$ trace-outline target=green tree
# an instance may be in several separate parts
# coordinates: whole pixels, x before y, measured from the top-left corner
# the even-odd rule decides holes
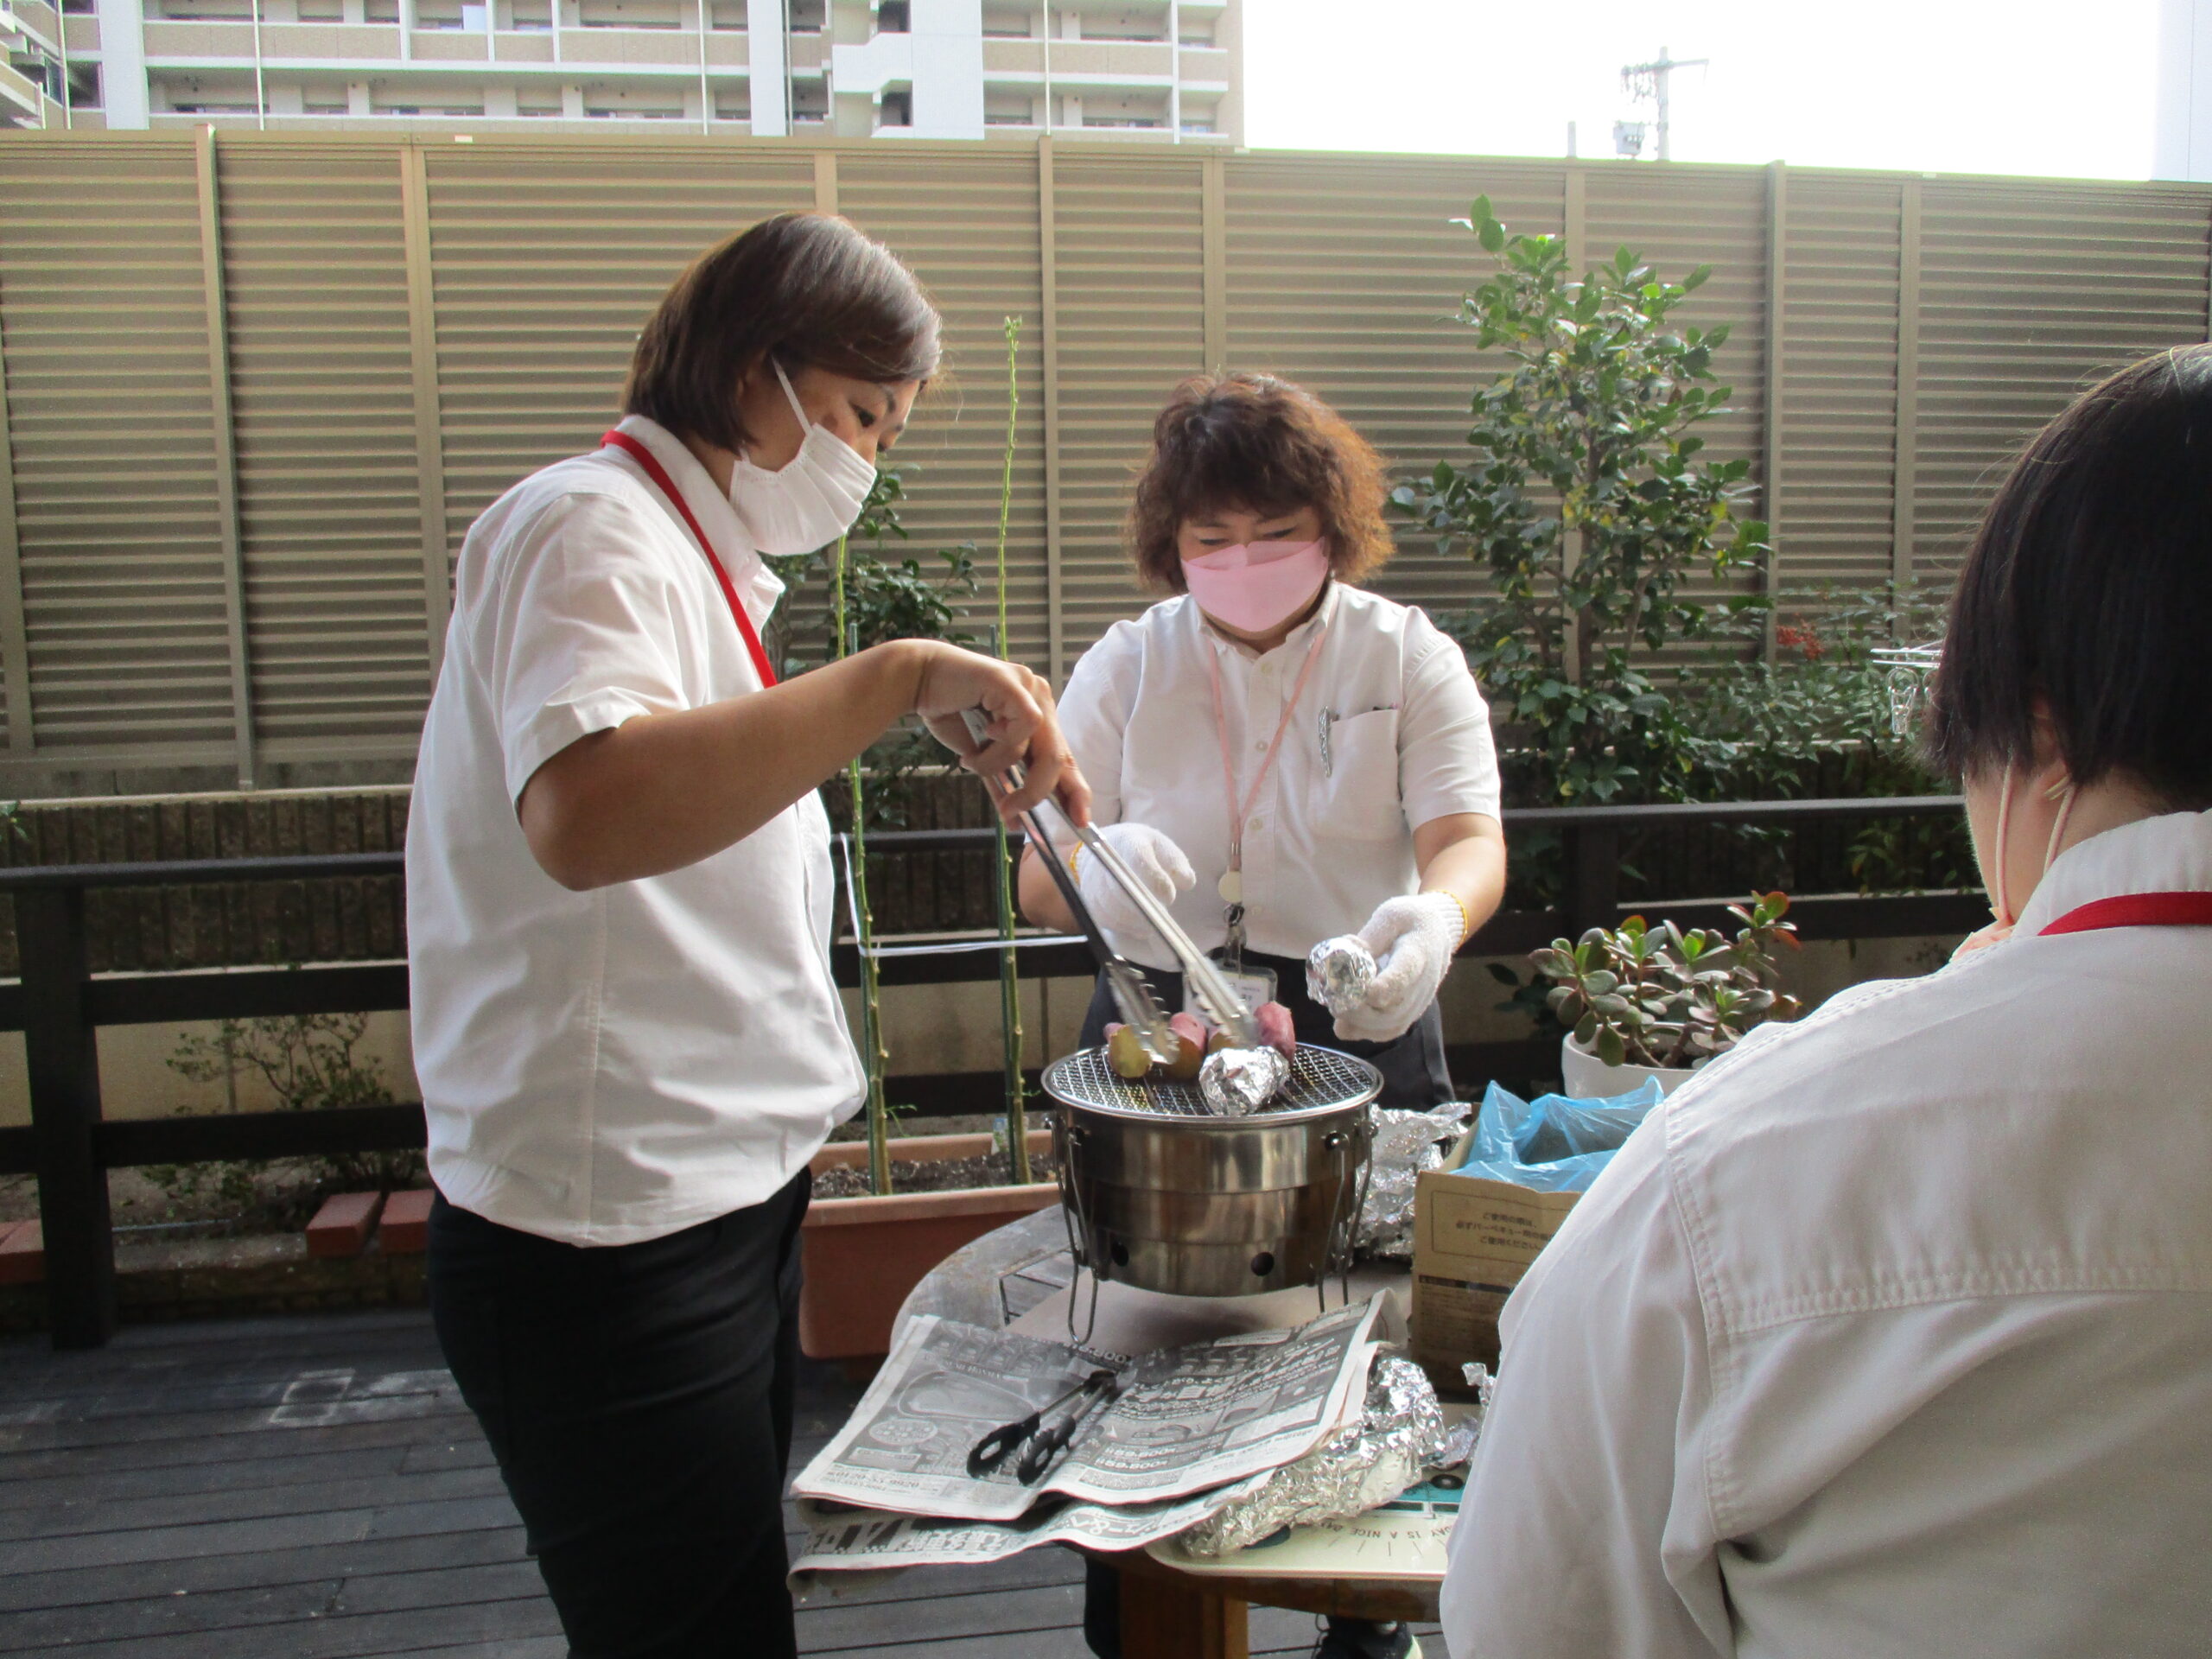
[[[1496,703],[1527,732],[1533,788],[1546,798],[1603,801],[1619,795],[1677,796],[1698,766],[1699,738],[1678,719],[1667,695],[1637,663],[1637,652],[1707,636],[1717,616],[1764,602],[1745,595],[1716,608],[1696,601],[1685,584],[1700,569],[1720,576],[1753,564],[1766,553],[1766,525],[1735,513],[1747,491],[1747,460],[1705,461],[1696,428],[1722,412],[1731,389],[1717,383],[1712,363],[1729,329],[1677,327],[1670,315],[1709,276],[1708,266],[1668,283],[1627,249],[1574,280],[1560,238],[1510,233],[1481,197],[1465,224],[1497,264],[1494,274],[1464,297],[1459,321],[1475,330],[1480,349],[1503,349],[1512,365],[1472,397],[1470,463],[1440,462],[1429,478],[1396,489],[1392,501],[1447,550],[1463,550],[1487,571],[1495,596],[1447,620]]]

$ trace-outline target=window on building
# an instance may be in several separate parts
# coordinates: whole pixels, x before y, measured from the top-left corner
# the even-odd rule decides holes
[[[791,30],[796,34],[819,34],[826,26],[827,0],[787,0]]]
[[[350,102],[347,89],[344,84],[303,83],[300,88],[302,112],[313,116],[343,116],[350,113]]]
[[[514,31],[539,32],[550,30],[552,18],[551,6],[546,0],[513,0],[508,16],[508,27]]]
[[[298,21],[304,23],[339,23],[344,21],[343,0],[296,0],[296,13]]]
[[[1179,42],[1183,46],[1195,48],[1211,48],[1217,44],[1216,20],[1211,17],[1185,14],[1180,18],[1178,33]]]
[[[911,89],[886,90],[881,99],[878,125],[881,128],[911,128],[912,124],[912,94]]]
[[[664,87],[620,87],[585,86],[582,93],[584,116],[594,119],[681,120],[687,117],[681,92]]]
[[[1033,37],[1033,13],[1027,8],[987,7],[982,10],[982,32],[988,38],[1006,38],[1026,39]]]
[[[651,29],[676,29],[684,25],[676,0],[579,0],[577,16],[582,28]]]
[[[714,118],[719,120],[749,121],[751,118],[749,87],[741,86],[715,88]]]
[[[103,95],[99,66],[87,63],[74,63],[69,68],[68,81],[71,105],[76,109],[96,109],[103,107]]]
[[[879,34],[906,34],[911,32],[911,10],[907,0],[882,0],[876,13],[876,29]]]
[[[1034,126],[1036,122],[1033,99],[1028,92],[1016,90],[996,90],[987,88],[985,98],[985,125],[989,126]]]
[[[158,9],[147,7],[147,16],[166,20],[201,22],[251,22],[252,17],[251,0],[162,0]]]
[[[820,123],[828,120],[830,111],[830,94],[826,81],[817,78],[795,79],[791,90],[791,119],[796,123]]]
[[[558,118],[564,113],[564,101],[562,89],[559,86],[532,82],[518,85],[515,93],[516,113],[518,117],[531,118]]]
[[[399,0],[364,0],[364,20],[370,24],[397,24],[399,20]]]
[[[747,6],[745,0],[712,0],[709,11],[709,27],[718,31],[743,32],[747,29]]]
[[[95,15],[99,0],[62,0],[61,10],[67,15]]]
[[[1216,123],[1211,117],[1186,117],[1181,121],[1180,130],[1185,135],[1207,136],[1214,134],[1217,130]]]
[[[1080,23],[1084,40],[1141,41],[1163,41],[1166,39],[1165,15],[1132,11],[1084,12]]]

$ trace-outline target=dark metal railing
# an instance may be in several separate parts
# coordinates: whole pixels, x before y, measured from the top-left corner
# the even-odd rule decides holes
[[[99,1346],[114,1330],[116,1302],[107,1171],[133,1165],[312,1155],[421,1147],[426,1139],[420,1105],[106,1122],[103,1117],[96,1035],[101,1026],[404,1009],[409,1000],[404,962],[93,975],[89,967],[85,895],[93,889],[393,876],[403,871],[399,852],[35,867],[0,870],[0,894],[12,896],[22,971],[18,983],[0,985],[0,1029],[24,1033],[32,1125],[0,1130],[0,1172],[38,1176],[51,1332],[56,1347]],[[1799,824],[1833,819],[1894,819],[1955,814],[1955,797],[1508,810],[1507,831],[1554,830],[1564,841],[1565,901],[1556,909],[1500,912],[1467,945],[1469,955],[1512,955],[1595,925],[1614,925],[1629,910],[1619,900],[1623,832],[1676,823]],[[1987,917],[1978,893],[1800,896],[1791,913],[1806,939],[1852,939],[1966,932]],[[991,980],[999,973],[995,951],[881,958],[885,985]],[[1001,1073],[893,1079],[899,1093],[944,1110],[992,1095]],[[973,850],[991,844],[989,830],[882,832],[869,837],[870,851],[891,855]],[[1088,976],[1091,959],[1080,944],[1054,943],[1024,947],[1020,972],[1031,978]],[[1726,899],[1666,904],[1666,914],[1685,925],[1726,925]],[[1454,1066],[1526,1057],[1524,1043],[1454,1051]],[[859,952],[849,940],[832,952],[840,983],[858,983]]]

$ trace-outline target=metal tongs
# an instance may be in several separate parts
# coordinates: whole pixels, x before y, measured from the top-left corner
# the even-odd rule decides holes
[[[1098,861],[1174,956],[1197,1001],[1239,1048],[1260,1046],[1257,1027],[1249,1009],[1219,970],[1094,829],[1077,824],[1055,799],[1047,800],[1070,835]],[[1136,1029],[1147,1051],[1162,1065],[1173,1061],[1179,1049],[1165,1010],[1139,969],[1113,950],[1033,810],[1021,815],[1021,826],[1088,940],[1127,1023]],[[982,709],[968,709],[963,715],[970,736],[979,747],[988,742],[988,719]],[[1024,771],[1018,766],[1008,768],[1002,779],[985,779],[997,794],[1020,786]]]
[[[1020,1420],[1001,1426],[982,1438],[969,1452],[966,1469],[971,1477],[980,1478],[994,1471],[1019,1448],[1023,1452],[1014,1472],[1022,1485],[1036,1484],[1059,1452],[1070,1444],[1077,1429],[1095,1408],[1119,1396],[1119,1380],[1115,1372],[1103,1369],[1093,1371],[1083,1381]],[[1072,1401],[1075,1408],[1046,1428],[1042,1420]]]

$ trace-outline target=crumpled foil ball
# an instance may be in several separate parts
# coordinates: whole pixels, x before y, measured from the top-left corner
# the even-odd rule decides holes
[[[1426,1111],[1376,1108],[1372,1113],[1374,1133],[1368,1186],[1356,1238],[1356,1248],[1367,1256],[1408,1260],[1414,1255],[1415,1189],[1420,1173],[1440,1166],[1446,1153],[1464,1130],[1475,1109],[1465,1103],[1448,1103]]]
[[[1261,1489],[1178,1536],[1179,1547],[1190,1555],[1215,1556],[1253,1543],[1285,1526],[1318,1522],[1361,1514],[1399,1496],[1421,1478],[1446,1440],[1443,1417],[1433,1388],[1418,1365],[1388,1354],[1379,1355],[1369,1373],[1363,1410],[1304,1457],[1278,1469]]]
[[[1248,1116],[1265,1109],[1288,1080],[1289,1062],[1279,1050],[1271,1047],[1222,1049],[1207,1057],[1198,1075],[1201,1095],[1208,1107],[1218,1115],[1237,1117]]]
[[[1306,965],[1308,995],[1334,1014],[1341,1017],[1360,1005],[1368,993],[1377,969],[1375,957],[1359,937],[1348,934],[1322,940],[1309,951]]]

